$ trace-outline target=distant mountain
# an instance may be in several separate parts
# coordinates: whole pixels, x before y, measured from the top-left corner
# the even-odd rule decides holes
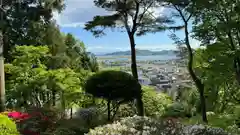
[[[136,49],[136,55],[139,56],[143,56],[158,55],[176,55],[175,51],[173,50],[166,50],[158,51],[142,50]],[[116,51],[118,52],[108,53],[104,55],[107,56],[112,55],[119,56],[126,56],[131,55],[131,51]]]

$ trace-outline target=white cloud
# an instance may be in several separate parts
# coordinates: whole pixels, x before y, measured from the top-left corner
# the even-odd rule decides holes
[[[60,14],[56,13],[54,13],[54,18],[60,26],[67,27],[72,27],[83,26],[85,22],[92,20],[93,17],[97,15],[104,15],[109,14],[108,12],[103,9],[99,8],[98,8],[94,5],[93,0],[65,0],[66,7],[64,11]]]
[[[61,13],[59,14],[55,12],[53,15],[54,15],[54,18],[60,26],[65,27],[78,27],[78,26],[82,27],[87,21],[91,21],[95,15],[107,15],[113,13],[97,7],[94,4],[93,0],[65,0],[65,4],[66,6],[65,10]],[[159,8],[150,9],[150,11],[154,11],[154,16],[158,16],[162,13],[163,13],[164,8],[161,7]]]

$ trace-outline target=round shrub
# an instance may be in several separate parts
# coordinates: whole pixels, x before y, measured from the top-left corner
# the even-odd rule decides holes
[[[139,94],[141,94],[141,87],[137,80],[130,74],[122,71],[114,71],[108,70],[110,71],[102,71],[95,74],[88,78],[86,82],[85,87],[86,92],[91,94],[95,96],[96,97],[104,98],[108,100],[118,100],[125,99],[126,101],[129,100],[129,101],[136,97]]]

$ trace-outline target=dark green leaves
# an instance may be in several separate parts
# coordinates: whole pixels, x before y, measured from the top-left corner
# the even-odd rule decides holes
[[[91,31],[94,34],[92,35],[99,36],[104,35],[104,29],[106,28],[110,28],[108,27],[113,28],[117,26],[117,25],[116,21],[120,19],[121,16],[118,14],[113,14],[115,15],[103,16],[95,16],[92,21],[87,22],[85,25],[85,30]]]
[[[140,84],[138,82],[132,75],[125,72],[119,71],[113,71],[109,70],[111,71],[103,71],[95,74],[88,79],[85,85],[85,88],[86,92],[87,92],[93,95],[93,96],[105,98],[111,100],[118,100],[120,99],[131,100],[138,95],[141,90]]]

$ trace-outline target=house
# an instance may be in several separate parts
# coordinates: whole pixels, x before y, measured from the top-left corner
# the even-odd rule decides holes
[[[138,81],[139,81],[140,84],[145,85],[150,85],[151,84],[151,80],[147,78],[143,77],[139,77]]]

